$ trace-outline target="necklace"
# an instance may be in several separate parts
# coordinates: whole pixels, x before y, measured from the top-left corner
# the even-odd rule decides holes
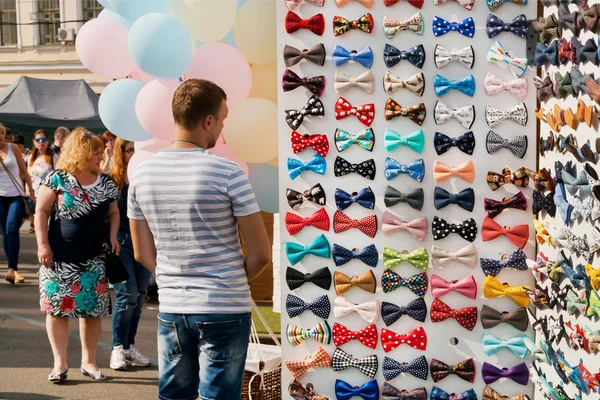
[[[185,140],[174,140],[170,143],[172,144],[178,142],[189,144],[195,146],[199,148],[203,148],[202,146],[194,142]]]

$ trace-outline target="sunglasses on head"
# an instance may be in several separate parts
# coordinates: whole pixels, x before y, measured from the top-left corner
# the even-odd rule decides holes
[[[39,143],[42,142],[42,143],[46,143],[48,140],[47,138],[43,137],[39,138],[35,138],[35,141]]]
[[[89,139],[94,138],[94,135],[92,133],[88,132],[84,132],[83,134],[82,132],[82,137],[88,138]]]
[[[135,153],[135,148],[127,148],[129,149],[125,149],[125,151],[127,154],[131,154],[131,155]]]

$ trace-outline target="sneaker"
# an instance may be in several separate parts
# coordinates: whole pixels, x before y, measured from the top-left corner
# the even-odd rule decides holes
[[[138,367],[146,367],[151,365],[151,363],[149,359],[141,354],[136,348],[132,347],[128,350],[125,350],[127,359],[131,364],[132,365]]]
[[[123,370],[121,371],[127,370],[127,367],[129,364],[127,360],[127,355],[128,351],[124,349],[122,345],[113,348],[111,355],[110,364],[110,368],[116,370]]]

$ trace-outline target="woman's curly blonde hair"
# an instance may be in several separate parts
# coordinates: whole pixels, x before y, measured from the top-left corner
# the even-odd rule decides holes
[[[72,132],[67,139],[61,149],[60,157],[57,168],[74,175],[81,173],[86,172],[88,162],[95,153],[101,153],[105,150],[102,140],[95,135],[83,129],[77,129]],[[101,173],[98,170],[97,174]]]

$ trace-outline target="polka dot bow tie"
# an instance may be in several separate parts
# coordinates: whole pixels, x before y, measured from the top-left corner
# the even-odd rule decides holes
[[[356,116],[360,122],[367,126],[370,126],[374,119],[375,111],[375,106],[371,103],[367,104],[357,107],[352,106],[345,98],[341,97],[337,100],[334,109],[334,113],[336,120],[343,119],[352,115]]]
[[[287,325],[286,334],[288,341],[292,347],[296,347],[307,339],[311,338],[323,344],[329,344],[331,340],[331,329],[325,319],[324,321],[317,324],[312,328],[306,329],[290,324]]]
[[[427,306],[423,298],[418,298],[411,301],[407,306],[398,306],[394,304],[386,302],[382,302],[381,307],[381,314],[386,326],[390,326],[404,315],[406,315],[420,322],[425,322],[427,314]]]
[[[428,229],[427,217],[421,217],[408,221],[404,219],[404,217],[396,215],[391,212],[386,210],[383,215],[382,220],[382,230],[385,236],[401,231],[406,231],[411,234],[414,238],[422,242],[426,237]],[[385,257],[385,250],[384,252],[384,259]],[[427,265],[426,263],[425,268],[426,270]]]
[[[444,219],[435,216],[432,223],[432,232],[434,240],[440,240],[446,238],[451,233],[455,233],[462,237],[462,238],[471,242],[475,241],[477,234],[477,222],[472,218],[458,224],[446,222]]]
[[[492,276],[487,276],[484,283],[483,291],[485,298],[494,298],[502,296],[509,296],[518,306],[523,307],[527,306],[530,300],[528,294],[532,289],[528,286],[522,286],[512,287],[506,283],[502,283]]]
[[[427,361],[425,356],[421,356],[410,362],[399,362],[388,357],[384,357],[383,364],[382,366],[384,378],[389,381],[404,373],[408,373],[422,380],[426,380],[428,376],[428,368]]]
[[[486,26],[486,31],[488,38],[492,38],[503,32],[511,32],[516,35],[522,38],[525,38],[527,34],[529,23],[526,16],[522,14],[516,17],[510,22],[505,22],[499,18],[491,14],[487,17]]]
[[[285,18],[285,28],[287,33],[290,34],[295,32],[301,29],[307,29],[316,34],[322,36],[324,32],[325,24],[324,16],[320,13],[313,16],[308,19],[303,19],[292,11],[288,11]]]
[[[359,220],[354,220],[350,218],[345,214],[339,210],[334,213],[333,222],[334,232],[339,233],[344,232],[352,228],[358,229],[366,235],[374,239],[377,231],[377,216],[373,215],[363,218]]]
[[[455,374],[464,380],[472,383],[474,382],[476,369],[474,359],[470,358],[452,366],[449,365],[436,359],[432,359],[430,367],[432,378],[436,383],[442,380],[451,374]]]
[[[347,316],[355,312],[364,320],[372,324],[378,319],[379,311],[377,301],[372,301],[360,304],[353,304],[350,300],[343,296],[337,296],[334,301],[334,314],[336,318]]]
[[[473,275],[468,276],[460,280],[447,281],[437,275],[433,274],[431,278],[431,285],[432,295],[436,298],[441,297],[453,291],[470,298],[475,299],[477,295],[477,284]]]
[[[431,249],[432,261],[433,268],[441,269],[455,262],[457,262],[471,268],[475,267],[477,263],[477,250],[473,244],[469,244],[455,252],[449,251],[443,248],[433,245]]]
[[[484,208],[489,218],[494,218],[499,215],[502,211],[510,208],[518,210],[527,210],[527,201],[525,196],[520,190],[517,194],[511,197],[505,197],[503,200],[499,201],[493,199],[487,198],[484,199]]]
[[[398,334],[390,330],[383,328],[381,332],[381,341],[383,349],[387,353],[397,348],[402,344],[406,344],[418,350],[426,350],[427,346],[427,337],[426,333],[422,327],[418,327],[405,334]]]
[[[310,302],[306,302],[299,297],[289,293],[286,299],[286,310],[290,318],[293,318],[301,314],[306,310],[310,310],[317,316],[324,319],[330,318],[329,317],[331,307],[329,299],[327,295],[323,295]]]
[[[294,360],[288,360],[285,362],[286,366],[289,370],[292,376],[296,378],[301,378],[310,368],[321,367],[331,367],[331,356],[320,346],[312,355],[303,360],[298,361]]]
[[[391,45],[386,44],[384,48],[384,60],[386,67],[391,68],[403,60],[406,60],[418,68],[422,68],[424,64],[425,60],[425,50],[422,44],[415,46],[406,50],[401,50]]]
[[[333,28],[334,36],[340,36],[352,30],[359,30],[369,34],[372,33],[374,26],[374,20],[371,14],[367,13],[361,17],[357,20],[351,21],[344,18],[340,16],[334,16],[333,23]]]
[[[410,391],[406,390],[400,390],[396,388],[392,385],[385,381],[382,388],[382,399],[387,400],[428,400],[426,388],[418,388]]]
[[[475,26],[473,18],[469,17],[460,22],[451,22],[447,21],[441,17],[435,16],[432,22],[433,33],[435,37],[438,37],[444,35],[449,32],[454,31],[458,32],[463,35],[468,37],[473,38],[475,33]]]
[[[449,318],[453,318],[464,328],[470,331],[472,331],[476,324],[477,320],[477,307],[470,307],[454,310],[452,309],[442,301],[435,297],[430,309],[430,316],[433,323],[441,322],[446,320]],[[438,381],[434,379],[434,381]],[[433,368],[432,373],[433,375]]]
[[[522,249],[518,249],[510,254],[506,254],[499,260],[487,258],[480,258],[481,267],[486,276],[490,275],[493,276],[497,276],[503,268],[511,268],[517,270],[525,271],[529,268],[527,262],[527,256]]]
[[[338,347],[353,340],[357,340],[364,345],[372,349],[375,349],[378,341],[378,333],[376,325],[372,324],[358,331],[351,331],[344,326],[336,322],[333,327],[333,342]]]
[[[322,156],[325,157],[327,156],[329,149],[329,142],[326,134],[302,134],[294,130],[291,135],[291,139],[292,149],[295,155],[296,154],[303,151],[309,147]]]
[[[329,216],[326,211],[325,208],[321,208],[311,216],[305,218],[299,215],[293,213],[287,212],[285,216],[285,222],[287,231],[290,235],[294,235],[300,232],[304,227],[308,226],[312,226],[325,231],[329,231],[330,227],[330,223]]]
[[[349,262],[354,259],[358,259],[367,265],[375,268],[378,262],[379,254],[376,246],[372,244],[362,249],[355,248],[351,250],[343,247],[337,244],[334,244],[332,254],[333,259],[336,266],[341,266]]]
[[[455,393],[449,394],[443,390],[433,385],[430,396],[430,400],[478,400],[476,393],[473,389],[469,389],[461,393]]]
[[[407,251],[401,252],[388,247],[384,247],[383,254],[384,265],[385,269],[390,269],[398,265],[403,262],[408,262],[420,270],[425,271],[428,269],[429,259],[426,249],[423,247],[417,249],[409,253]]]
[[[526,340],[529,340],[526,335],[520,335],[506,340],[502,340],[497,337],[496,336],[486,332],[483,337],[482,341],[484,352],[487,356],[493,355],[503,349],[507,349],[520,358],[525,358],[528,352],[528,348],[525,344]]]
[[[490,241],[504,235],[514,244],[520,248],[524,248],[529,238],[529,225],[525,224],[516,225],[512,227],[504,227],[500,225],[492,219],[486,216],[482,225],[482,241]]]
[[[526,308],[520,308],[510,312],[500,312],[484,304],[481,311],[481,321],[484,329],[490,329],[502,323],[507,323],[522,331],[526,331],[529,325],[529,322]]]
[[[355,358],[340,348],[338,347],[334,352],[332,358],[333,371],[342,371],[352,367],[356,368],[362,373],[372,379],[375,377],[378,367],[378,359],[377,355],[372,355],[360,358]]]
[[[406,30],[411,31],[416,34],[423,35],[424,27],[424,22],[422,14],[419,11],[404,21],[398,21],[392,18],[385,16],[383,22],[383,27],[385,35],[389,39],[395,36],[400,32]]]
[[[425,295],[428,285],[428,278],[426,273],[424,272],[414,275],[408,278],[403,278],[398,274],[391,270],[386,270],[382,276],[382,285],[384,293],[388,293],[402,286],[409,288],[415,295],[422,297]]]

